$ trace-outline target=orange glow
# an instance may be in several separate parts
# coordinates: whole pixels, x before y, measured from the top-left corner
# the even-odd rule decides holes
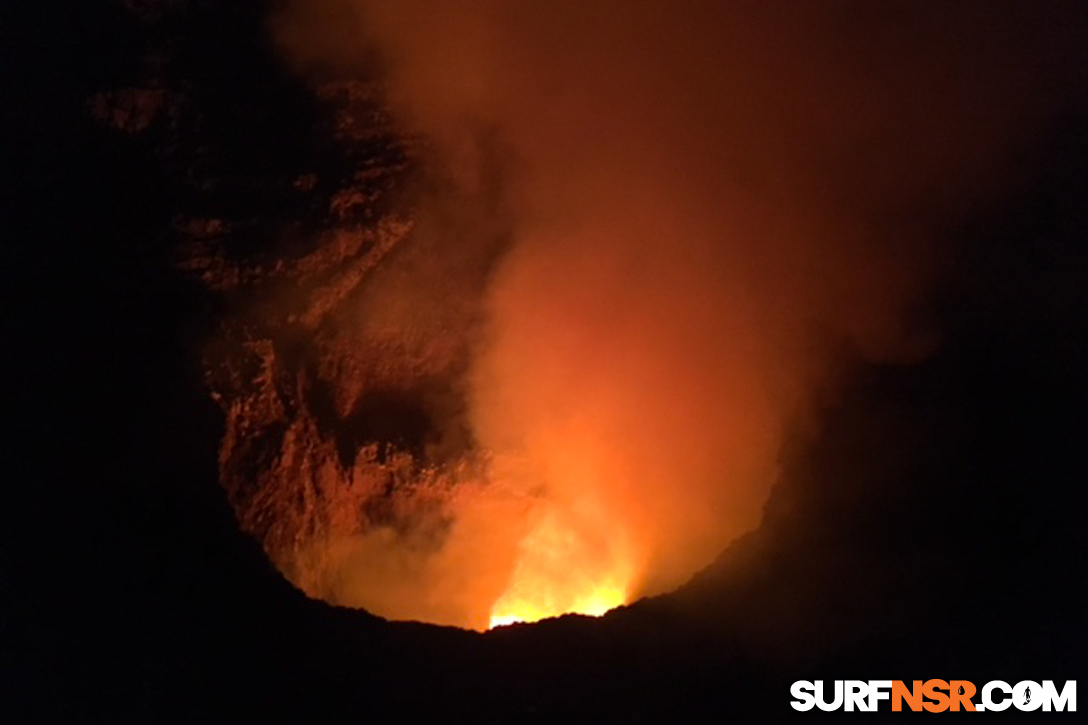
[[[589,527],[592,522],[578,522],[553,507],[545,513],[519,546],[519,557],[507,589],[492,606],[489,629],[520,622],[531,622],[568,613],[600,616],[626,602],[631,578],[632,569],[621,555],[616,543],[599,537],[599,529]]]
[[[304,255],[248,267],[203,250],[193,262],[215,290],[254,294],[210,348],[207,378],[227,417],[219,473],[244,529],[259,539],[279,569],[307,595],[385,617],[478,629],[572,613],[592,615],[681,586],[739,536],[759,526],[787,431],[802,443],[839,378],[861,361],[916,361],[934,343],[921,296],[947,254],[931,228],[961,189],[973,205],[1002,177],[983,150],[1016,140],[1029,119],[1009,114],[1012,87],[985,81],[1002,63],[1034,93],[1033,77],[994,35],[1000,57],[942,46],[957,73],[922,82],[937,45],[852,31],[845,46],[830,33],[842,20],[813,7],[774,9],[771,4],[663,1],[336,0],[359,13],[358,38],[320,0],[284,0],[277,38],[301,71],[345,64],[348,77],[382,68],[381,82],[318,83],[347,128],[342,142],[368,164],[328,201],[336,226],[317,235]],[[367,157],[386,134],[405,138],[404,161]],[[932,190],[938,213],[904,223]],[[365,225],[342,207],[375,214]],[[316,201],[333,176],[306,192]]]

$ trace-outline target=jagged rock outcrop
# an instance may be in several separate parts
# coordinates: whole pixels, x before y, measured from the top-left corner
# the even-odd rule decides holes
[[[230,23],[232,11],[183,2],[126,2],[124,7],[152,40],[129,85],[102,90],[89,99],[87,112],[100,124],[150,145],[177,187],[173,224],[178,269],[205,287],[219,324],[201,353],[209,393],[224,412],[225,430],[219,453],[220,479],[242,528],[257,538],[280,571],[309,594],[330,598],[322,583],[321,542],[379,528],[395,537],[417,535],[420,506],[435,513],[422,519],[429,532],[441,531],[441,491],[473,464],[470,439],[437,440],[436,421],[440,416],[446,429],[462,407],[447,382],[464,366],[476,314],[471,290],[479,289],[486,259],[458,283],[460,300],[442,299],[439,319],[432,319],[432,291],[407,288],[403,271],[434,252],[432,241],[417,232],[410,188],[422,186],[418,142],[399,132],[383,103],[381,85],[364,78],[329,79],[316,83],[269,72],[261,63],[274,64],[264,36],[231,36],[233,45],[186,47],[181,27]],[[406,520],[405,502],[412,502],[413,521]],[[229,78],[212,74],[217,63]]]

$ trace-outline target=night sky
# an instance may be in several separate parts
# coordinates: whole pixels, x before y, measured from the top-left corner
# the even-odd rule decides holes
[[[868,337],[833,328],[818,353],[828,363],[810,388],[804,414],[786,420],[774,458],[779,468],[757,524],[679,590],[633,603],[601,619],[572,616],[480,634],[450,627],[394,622],[308,598],[284,579],[255,540],[240,529],[218,476],[224,417],[209,395],[200,354],[244,300],[216,295],[179,268],[179,220],[208,204],[194,177],[291,178],[310,168],[347,178],[355,161],[338,156],[326,110],[270,31],[270,3],[158,2],[51,3],[0,11],[0,211],[3,231],[3,513],[0,543],[0,715],[5,722],[303,721],[308,722],[772,722],[793,717],[788,687],[796,679],[1082,679],[1088,645],[1087,536],[1081,520],[1088,504],[1088,104],[1088,14],[1076,3],[964,3],[966,19],[940,17],[936,3],[893,3],[884,14],[865,3],[828,3],[830,16],[851,18],[844,31],[900,38],[935,77],[946,71],[942,23],[994,22],[985,53],[1034,58],[1038,47],[1052,49],[1027,75],[1000,65],[983,89],[935,101],[934,111],[969,125],[934,124],[924,108],[898,126],[907,153],[878,133],[855,145],[850,137],[819,141],[868,172],[836,174],[828,204],[864,197],[874,215],[888,214],[923,229],[934,271],[902,307],[927,343],[919,353],[873,354]],[[231,253],[260,257],[263,230],[321,224],[320,214],[244,182],[241,191],[213,199],[250,224]],[[162,116],[135,134],[105,123],[93,100],[102,93],[149,85],[183,97],[178,127]],[[992,167],[961,148],[1001,134],[965,107],[986,97],[1009,118],[1031,117],[1031,128]],[[887,29],[916,16],[927,18],[926,32],[896,34]],[[911,162],[913,143],[955,163]],[[904,248],[878,241],[880,265],[895,263]],[[876,164],[887,159],[912,170],[906,181]],[[971,193],[957,171],[994,181]],[[815,168],[826,160],[803,154],[797,168]],[[882,203],[888,188],[904,189],[895,206]],[[346,73],[332,62],[310,73]],[[762,156],[739,161],[753,175]],[[832,255],[818,274],[840,269]],[[839,108],[821,122],[837,125]]]

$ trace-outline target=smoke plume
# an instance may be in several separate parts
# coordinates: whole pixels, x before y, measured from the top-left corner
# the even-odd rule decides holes
[[[398,580],[402,556],[371,537],[351,545],[358,595],[340,597],[392,616],[418,616],[420,599],[459,595],[461,623],[540,612],[588,611],[675,587],[712,560],[730,540],[758,525],[786,425],[804,415],[813,393],[831,375],[832,350],[851,349],[864,359],[908,362],[923,356],[936,340],[922,313],[927,287],[941,271],[948,229],[1014,176],[1010,163],[1060,92],[1061,30],[1030,3],[745,2],[640,0],[291,0],[272,20],[279,43],[301,72],[380,73],[402,129],[422,139],[423,155],[445,181],[424,194],[421,233],[433,241],[395,288],[373,295],[371,317],[430,294],[428,304],[407,305],[423,317],[463,302],[430,291],[462,287],[435,281],[457,272],[458,249],[475,256],[502,236],[505,251],[488,270],[473,304],[482,320],[463,379],[470,436],[491,461],[481,483],[466,486],[446,504],[454,522],[445,543],[412,570],[431,584]],[[441,244],[445,219],[454,237]]]

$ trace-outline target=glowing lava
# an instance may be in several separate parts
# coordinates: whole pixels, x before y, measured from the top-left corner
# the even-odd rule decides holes
[[[548,600],[535,600],[531,597],[520,599],[516,597],[512,598],[506,595],[495,605],[490,620],[489,629],[519,623],[526,623],[570,613],[592,616],[601,616],[607,612],[625,603],[624,591],[604,585],[577,600],[575,604],[568,608],[548,607]],[[497,614],[493,612],[513,612]]]
[[[568,613],[600,616],[626,602],[633,572],[623,553],[622,539],[604,535],[599,523],[586,516],[551,506],[541,515],[536,525],[519,545],[519,557],[507,589],[491,608],[489,629],[521,622],[531,622]]]

